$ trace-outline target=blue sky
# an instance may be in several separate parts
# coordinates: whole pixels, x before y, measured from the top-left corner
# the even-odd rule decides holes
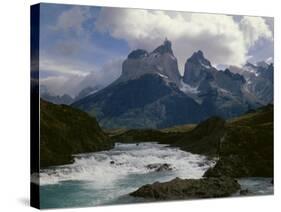
[[[97,7],[84,7],[55,4],[43,4],[41,8],[41,18],[40,45],[41,55],[48,57],[52,57],[63,60],[71,60],[91,65],[94,67],[99,68],[109,60],[110,60],[124,56],[128,53],[129,49],[127,44],[124,40],[112,38],[108,33],[101,33],[95,30],[95,20],[99,13],[101,8]],[[75,15],[80,16],[77,11],[84,10],[85,14],[83,14],[83,20],[77,22],[72,25],[67,23],[59,22],[59,17],[76,8],[79,10],[73,12],[73,16],[68,17],[75,19]]]
[[[151,51],[162,43],[166,36],[172,41],[174,53],[178,60],[179,69],[182,74],[185,61],[195,51],[201,49],[213,65],[232,65],[241,66],[248,60],[252,62],[263,60],[273,60],[273,18],[251,17],[179,12],[112,8],[108,8],[54,4],[41,4],[40,24],[40,75],[42,84],[46,86],[51,93],[60,95],[67,93],[74,96],[84,87],[98,85],[105,86],[120,76],[122,69],[122,62],[133,49],[142,48]]]

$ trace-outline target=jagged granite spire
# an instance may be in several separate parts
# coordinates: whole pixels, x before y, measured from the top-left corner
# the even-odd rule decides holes
[[[200,50],[196,51],[198,52],[194,52],[192,56],[188,59],[187,60],[186,64],[187,63],[191,63],[199,65],[211,66],[211,64],[209,60],[208,60],[204,57],[204,53]]]
[[[166,79],[164,80],[175,83],[179,85],[181,77],[178,68],[177,60],[173,54],[172,47],[172,43],[166,38],[164,42],[153,51],[149,54],[146,50],[140,49],[134,50],[129,54],[127,59],[123,62],[122,69],[122,74],[119,80],[125,81],[138,78],[145,74],[156,74]]]
[[[156,48],[153,52],[154,53],[161,53],[159,54],[169,53],[173,55],[172,46],[171,40],[170,42],[166,37],[165,40],[163,44]]]
[[[191,85],[191,86],[195,86],[198,87],[201,82],[206,79],[210,79],[212,78],[212,74],[210,72],[211,69],[213,68],[209,60],[208,60],[204,57],[204,53],[200,50],[196,51],[198,52],[194,52],[190,58],[188,58],[185,64],[184,76],[183,78],[184,82]]]
[[[138,59],[144,57],[145,57],[149,54],[148,53],[146,50],[140,49],[138,49],[133,51],[128,55],[128,59]]]

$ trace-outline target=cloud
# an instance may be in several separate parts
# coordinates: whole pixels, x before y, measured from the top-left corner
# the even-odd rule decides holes
[[[42,86],[43,85],[51,95],[62,95],[67,94],[73,97],[75,96],[76,92],[75,88],[83,79],[83,77],[81,76],[67,75],[62,74],[59,76],[52,76],[41,79],[40,80],[40,86]]]
[[[55,58],[50,57],[42,55],[40,58],[40,62],[39,65],[40,71],[47,71],[56,72],[67,75],[84,76],[88,75],[92,70],[93,68],[93,66],[85,63],[82,63],[78,61],[72,61],[63,59]]]
[[[60,95],[67,94],[74,97],[83,89],[90,86],[93,87],[98,87],[102,88],[108,85],[119,77],[121,73],[123,59],[119,59],[111,60],[99,68],[94,68],[90,65],[84,64],[78,62],[72,63],[56,59],[48,58],[46,56],[40,60],[40,84],[47,88],[48,92],[53,95]]]
[[[166,37],[172,41],[174,53],[178,59],[179,67],[182,74],[185,61],[195,51],[199,49],[203,50],[206,57],[215,65],[221,64],[242,65],[248,58],[259,60],[273,57],[273,19],[257,17],[237,17],[226,15],[205,14],[170,11],[143,10],[139,9],[105,8],[93,10],[89,7],[72,6],[62,12],[52,20],[46,14],[41,31],[42,35],[41,39],[42,43],[40,51],[40,82],[45,85],[52,94],[59,95],[68,94],[74,97],[84,88],[90,86],[96,86],[103,87],[109,84],[120,76],[122,66],[123,56],[127,50],[127,43],[130,49],[142,48],[151,51],[163,42]],[[120,44],[126,47],[120,52]],[[118,39],[119,44],[115,45]]]
[[[54,30],[63,31],[67,32],[72,31],[77,33],[80,34],[84,33],[83,23],[90,18],[89,8],[85,7],[79,7],[75,6],[61,13],[57,20],[57,21],[56,25],[51,28]]]
[[[115,80],[121,75],[123,59],[114,59],[116,60],[111,60],[109,61],[101,67],[98,71],[94,71],[87,75],[80,84],[80,87],[78,90],[82,90],[81,88],[84,87],[92,86],[93,87],[95,86],[104,87],[108,85]]]
[[[272,33],[270,29],[269,30],[269,25],[267,24],[265,19],[261,17],[252,17],[246,16],[241,20],[240,25],[241,31],[243,32],[245,44],[249,47],[254,45],[260,38],[265,38],[271,40],[272,40]]]
[[[77,93],[76,88],[79,84],[86,76],[90,74],[90,71],[92,71],[92,67],[89,66],[78,61],[71,61],[56,57],[54,58],[42,54],[40,58],[40,67],[39,65],[40,73],[40,84],[45,86],[50,94],[55,95],[59,95],[68,94],[74,97]]]
[[[127,41],[131,49],[140,48],[151,50],[161,44],[166,37],[172,41],[174,52],[179,61],[180,71],[183,72],[183,66],[187,58],[195,51],[199,49],[203,50],[207,58],[216,64],[242,65],[246,61],[249,47],[255,43],[258,39],[262,37],[267,39],[271,39],[272,35],[268,26],[265,22],[263,18],[253,17],[243,17],[240,23],[234,20],[233,16],[225,15],[207,14],[176,12],[157,11],[151,10],[102,8],[95,25],[97,30],[101,32],[108,33],[115,38],[119,39],[123,39]]]

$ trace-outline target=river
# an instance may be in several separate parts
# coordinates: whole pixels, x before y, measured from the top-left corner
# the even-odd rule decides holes
[[[215,165],[215,161],[209,160],[205,156],[189,153],[176,148],[154,142],[145,142],[143,143],[129,143],[131,144],[116,143],[114,148],[108,151],[104,151],[92,153],[75,155],[75,160],[73,164],[58,166],[47,169],[41,170],[40,175],[40,198],[41,208],[83,207],[91,206],[128,203],[145,202],[145,199],[132,197],[127,195],[143,185],[156,182],[163,182],[168,181],[176,177],[197,179],[202,177],[205,171],[209,168]],[[252,187],[257,188],[253,182],[257,182],[261,179],[254,178],[254,180],[248,179],[241,179],[241,183],[244,184],[243,188],[248,188],[250,184]],[[169,170],[156,170],[162,164],[169,164]],[[265,194],[273,192],[269,184],[266,189],[261,186],[260,190],[269,190],[262,194]],[[265,179],[266,183],[268,183],[268,179]]]

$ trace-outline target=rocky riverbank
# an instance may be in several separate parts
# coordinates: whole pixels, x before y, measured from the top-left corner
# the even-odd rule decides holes
[[[273,178],[273,105],[269,105],[253,111],[251,111],[239,117],[226,122],[219,118],[211,118],[201,123],[193,129],[185,133],[170,133],[168,137],[170,136],[171,146],[177,146],[184,150],[196,153],[207,155],[211,157],[216,156],[218,160],[215,166],[206,171],[203,179],[181,179],[177,178],[171,181],[163,183],[156,183],[142,186],[136,191],[129,195],[162,200],[168,199],[172,200],[179,199],[222,197],[230,196],[238,191],[240,187],[236,179],[246,177],[262,177]],[[150,131],[146,131],[145,135],[145,139],[149,140],[149,134],[153,135],[153,139],[158,136],[160,142],[166,143],[167,141],[162,132]],[[141,139],[141,133],[129,131],[130,139],[135,134],[138,139]],[[246,190],[242,190],[240,195],[244,195]]]
[[[138,189],[130,194],[131,196],[147,198],[154,200],[173,200],[186,199],[205,198],[226,197],[231,195],[236,192],[240,189],[240,185],[235,179],[227,177],[216,178],[210,177],[211,178],[197,179],[184,179],[176,178],[168,182],[161,183],[157,182],[143,186]]]

